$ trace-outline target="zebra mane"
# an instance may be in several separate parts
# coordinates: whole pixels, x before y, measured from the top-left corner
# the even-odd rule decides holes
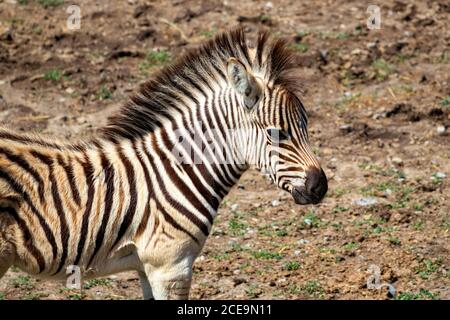
[[[249,48],[245,34],[242,27],[234,30],[222,33],[196,48],[190,50],[174,62],[158,71],[152,78],[141,85],[138,91],[134,93],[118,113],[109,118],[108,124],[99,130],[103,135],[112,138],[119,137],[132,138],[142,136],[160,127],[163,118],[170,118],[174,111],[179,111],[183,103],[187,99],[197,102],[195,91],[204,94],[209,90],[213,90],[212,83],[227,81],[226,72],[226,65],[229,58],[233,57],[238,58],[255,74],[261,77],[270,85],[280,85],[293,95],[294,100],[300,92],[299,77],[290,71],[295,70],[294,62],[295,54],[287,48],[286,41],[281,39],[270,40],[268,32],[259,32],[254,50]]]

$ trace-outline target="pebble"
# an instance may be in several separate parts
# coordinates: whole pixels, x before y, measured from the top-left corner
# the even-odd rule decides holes
[[[344,96],[350,98],[348,97],[352,97],[352,93],[350,92],[344,92]]]
[[[230,208],[232,212],[233,211],[236,211],[239,206],[236,202],[235,204],[232,204]]]
[[[343,133],[348,133],[352,131],[353,130],[352,126],[348,124],[343,124],[345,125],[341,125],[339,128],[339,130]]]
[[[69,87],[68,89],[67,87],[66,91],[65,89],[66,93],[70,94],[74,93],[75,90],[74,89]]]
[[[362,197],[364,198],[360,198],[356,200],[355,199],[355,204],[361,206],[368,206],[373,205],[378,203],[378,200],[376,198],[370,197]]]
[[[272,206],[275,207],[279,206],[281,202],[278,200],[273,200],[271,203]]]
[[[273,9],[274,6],[272,2],[268,1],[270,2],[268,2],[265,4],[265,8],[270,10]]]
[[[305,239],[301,239],[297,241],[297,244],[300,245],[304,245],[309,243],[310,241]]]
[[[439,125],[436,129],[436,131],[438,135],[442,135],[444,134],[446,130],[445,126],[440,125],[440,127]]]
[[[393,157],[392,160],[393,163],[397,165],[401,165],[403,164],[403,160],[399,157]]]

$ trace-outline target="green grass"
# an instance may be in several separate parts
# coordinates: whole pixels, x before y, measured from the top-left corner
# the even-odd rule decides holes
[[[334,214],[348,211],[349,209],[349,208],[338,205],[337,205],[333,208],[332,213]]]
[[[383,59],[378,59],[373,62],[371,66],[371,70],[369,73],[370,78],[375,78],[378,80],[383,81],[387,79],[389,75],[393,73],[394,71],[394,67],[385,60]]]
[[[67,297],[68,299],[73,300],[82,300],[84,297],[84,295],[80,293],[75,293],[73,294],[69,294]]]
[[[398,295],[393,299],[398,300],[420,300],[431,299],[433,300],[438,299],[438,295],[430,292],[430,291],[424,289],[420,289],[419,293],[406,292],[403,292]]]
[[[331,191],[330,195],[331,197],[335,197],[338,198],[342,196],[348,192],[348,190],[344,188],[340,188],[338,186],[337,188],[333,188]]]
[[[301,291],[307,295],[314,298],[322,298],[324,294],[324,290],[323,289],[320,285],[318,281],[314,280],[311,280],[301,287]]]
[[[278,253],[274,253],[264,250],[260,250],[258,251],[253,251],[252,254],[254,258],[259,259],[266,260],[270,260],[274,259],[276,260],[280,260],[284,257],[282,255]]]
[[[425,221],[421,219],[419,219],[413,223],[413,228],[418,231],[423,230],[425,226]]]
[[[288,233],[285,229],[281,229],[276,231],[276,235],[279,237],[284,237],[288,235]]]
[[[441,105],[444,106],[449,106],[450,104],[450,95],[446,96],[443,100],[442,98]]]
[[[162,66],[167,63],[171,60],[171,53],[165,50],[160,50],[162,51],[150,51],[147,55],[144,61],[140,63],[139,67],[142,72],[146,73],[151,69],[155,67],[159,67]]]
[[[437,271],[442,264],[442,260],[440,259],[430,260],[432,259],[425,259],[421,264],[415,271],[421,278],[425,280],[429,279],[431,275]]]
[[[16,288],[18,288],[30,290],[34,288],[34,285],[30,277],[26,275],[25,276],[21,275],[16,278],[12,279],[12,285]]]
[[[349,250],[353,250],[359,247],[359,244],[358,244],[354,242],[350,242],[346,244],[343,247],[344,249]]]
[[[98,279],[94,279],[90,280],[86,283],[83,285],[83,289],[87,289],[86,290],[90,289],[94,287],[101,286],[110,286],[111,282],[109,279],[104,278],[100,278]]]
[[[297,44],[293,44],[289,47],[292,49],[299,52],[304,53],[308,51],[309,49],[308,45],[303,43],[295,43]]]
[[[54,69],[47,71],[44,75],[44,80],[56,82],[58,82],[63,76],[62,72],[56,69]]]
[[[283,267],[285,270],[292,271],[298,270],[300,267],[300,263],[297,261],[290,261],[286,263],[285,264]]]
[[[216,254],[212,256],[212,258],[218,261],[220,261],[229,260],[230,258],[230,257],[229,253],[222,253],[220,254]]]
[[[214,36],[217,32],[217,28],[213,27],[210,29],[201,31],[200,34],[202,36],[207,38],[211,38],[214,37]]]
[[[252,283],[246,291],[247,296],[251,299],[257,298],[258,297],[260,293],[258,289],[258,285]]]
[[[55,7],[60,5],[64,3],[64,0],[38,0],[38,3],[45,7],[45,8],[50,7]]]
[[[6,294],[4,292],[0,292],[0,300],[5,300]]]
[[[101,100],[105,100],[110,99],[113,97],[113,93],[105,86],[103,86],[97,91],[96,95],[96,99]]]
[[[246,228],[247,230],[248,225],[245,223],[241,221],[236,216],[232,218],[231,218],[228,223],[228,226],[233,236],[240,236],[244,235]]]
[[[450,218],[448,218],[443,221],[443,225],[444,229],[449,230],[450,230]]]
[[[389,237],[388,239],[389,243],[393,244],[394,245],[399,246],[401,243],[400,239],[397,237]]]
[[[431,179],[433,183],[433,184],[437,184],[438,185],[442,183],[443,182],[443,178],[439,177],[436,173],[432,175]]]
[[[323,225],[319,217],[317,217],[313,212],[309,212],[304,218],[299,227],[301,228],[299,229],[304,229],[309,227],[312,228],[318,228]]]

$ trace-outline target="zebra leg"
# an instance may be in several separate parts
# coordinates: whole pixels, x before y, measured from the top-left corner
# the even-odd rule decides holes
[[[154,293],[155,299],[160,300],[186,300],[189,298],[189,294],[191,283],[191,277],[181,279],[176,279],[168,280],[170,279],[162,280],[154,280],[151,282]]]
[[[138,271],[139,276],[142,290],[143,292],[143,299],[146,300],[154,300],[153,291],[152,293],[152,288],[145,272],[141,271]]]
[[[183,265],[174,265],[167,267],[160,267],[156,269],[146,268],[146,273],[150,282],[154,298],[158,300],[188,300],[192,276],[192,264],[187,265]]]
[[[2,241],[0,238],[0,279],[1,279],[8,269],[13,265],[14,261],[14,248],[9,244],[2,243]]]
[[[16,253],[16,249],[15,245],[10,241],[13,236],[13,227],[14,221],[11,217],[4,215],[0,215],[0,280],[6,272],[13,264],[15,260]]]

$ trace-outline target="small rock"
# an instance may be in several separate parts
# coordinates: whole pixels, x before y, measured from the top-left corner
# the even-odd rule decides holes
[[[279,206],[281,202],[278,200],[273,200],[271,203],[272,206],[275,207]]]
[[[363,197],[356,200],[355,199],[355,204],[361,206],[367,206],[374,205],[378,203],[378,200],[376,198],[370,197]]]
[[[300,245],[304,245],[309,243],[310,241],[305,239],[301,239],[297,241],[297,244]]]
[[[77,120],[78,124],[82,124],[87,122],[86,118],[84,117],[78,117]]]
[[[268,2],[265,4],[265,8],[269,10],[273,9],[274,6],[272,2],[268,1],[270,2]]]
[[[348,98],[352,97],[352,93],[350,92],[344,92],[344,96]]]
[[[340,132],[344,134],[345,134],[349,133],[353,131],[353,127],[352,126],[348,124],[344,124],[339,127]]]
[[[236,211],[239,206],[236,202],[235,204],[232,204],[230,208],[232,212],[233,211]]]
[[[393,157],[392,160],[393,163],[400,166],[403,164],[403,160],[399,157]]]
[[[436,131],[438,135],[442,135],[444,134],[446,130],[445,126],[440,125],[440,127],[439,125],[436,129]]]

